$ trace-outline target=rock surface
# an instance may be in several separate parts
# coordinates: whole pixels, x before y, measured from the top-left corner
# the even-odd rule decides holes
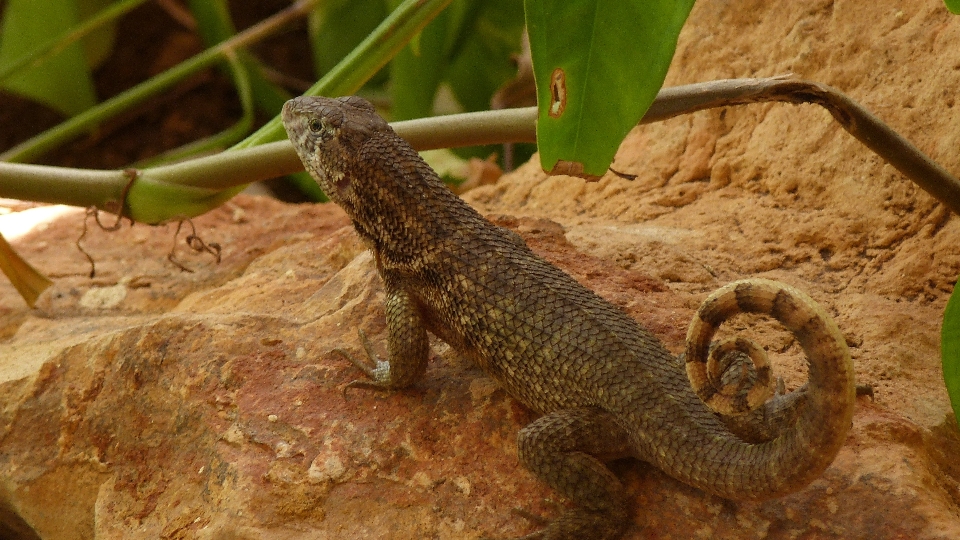
[[[82,214],[65,218],[15,245],[27,259],[57,280],[35,311],[27,310],[7,282],[0,287],[0,538],[250,538],[467,538],[520,535],[534,527],[510,509],[551,516],[562,502],[516,463],[515,433],[533,417],[480,372],[436,341],[426,379],[410,391],[382,395],[341,389],[359,374],[332,349],[359,351],[358,327],[383,348],[382,286],[342,212],[334,206],[293,206],[244,196],[194,221],[201,238],[223,245],[223,263],[178,249],[177,259],[193,273],[183,272],[166,261],[175,227],[125,227],[111,235],[92,229],[83,245],[97,262],[97,277],[89,279],[86,259],[71,246],[81,232]],[[637,515],[627,538],[960,538],[960,439],[943,385],[938,349],[941,314],[960,269],[960,220],[859,144],[816,107],[769,104],[708,111],[636,129],[624,143],[613,168],[639,176],[632,182],[610,175],[593,184],[566,177],[546,178],[535,162],[464,198],[525,237],[534,249],[625,310],[678,351],[692,312],[710,290],[747,275],[779,279],[804,289],[828,309],[848,338],[860,382],[874,385],[877,400],[859,399],[848,442],[823,477],[795,495],[761,503],[730,503],[677,483],[653,468],[628,460],[613,464],[632,492]],[[951,171],[960,171],[960,118],[952,95],[960,85],[960,18],[949,15],[940,0],[700,1],[684,30],[667,84],[791,73],[836,86],[869,108]],[[772,352],[789,389],[802,385],[805,374],[796,344],[766,321],[746,319],[732,327],[750,329]]]

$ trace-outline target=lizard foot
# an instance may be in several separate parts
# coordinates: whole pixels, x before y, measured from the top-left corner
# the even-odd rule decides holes
[[[389,362],[380,360],[374,352],[371,343],[361,328],[358,332],[361,342],[370,363],[359,360],[343,349],[338,348],[333,350],[332,352],[339,355],[347,360],[363,372],[370,379],[358,379],[350,382],[344,387],[343,391],[344,395],[349,388],[359,388],[379,390],[385,390],[390,388],[389,382]]]

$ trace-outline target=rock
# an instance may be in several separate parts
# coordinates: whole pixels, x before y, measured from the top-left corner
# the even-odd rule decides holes
[[[340,209],[329,205],[288,205],[242,195],[194,222],[198,236],[222,246],[222,263],[182,247],[183,229],[176,258],[191,274],[166,261],[176,227],[125,227],[111,234],[92,229],[82,243],[98,265],[94,280],[84,256],[73,249],[83,218],[70,215],[14,245],[28,260],[57,281],[31,312],[7,282],[0,289],[0,537],[54,540],[90,538],[322,539],[327,538],[467,538],[520,535],[537,528],[510,510],[550,516],[564,503],[516,462],[516,432],[533,418],[477,369],[436,340],[426,378],[411,390],[384,394],[341,389],[360,374],[333,349],[360,354],[358,327],[384,352],[383,292],[372,263]],[[860,397],[847,443],[825,475],[797,494],[760,503],[734,503],[706,495],[632,459],[612,464],[631,492],[636,512],[628,538],[960,538],[960,441],[939,368],[939,320],[960,269],[960,220],[857,143],[814,106],[771,104],[707,111],[634,130],[617,155],[616,170],[639,175],[633,183],[610,174],[594,185],[570,178],[545,178],[536,162],[464,196],[496,222],[516,230],[539,252],[639,320],[677,352],[694,309],[712,289],[748,275],[780,279],[805,290],[833,314],[851,346],[859,381],[875,387],[876,401]],[[940,1],[698,2],[683,33],[667,84],[787,72],[836,86],[870,108],[950,170],[960,171],[960,115],[954,114],[951,92],[960,82],[960,19],[949,16]],[[806,378],[797,347],[768,321],[745,319],[730,326],[750,331],[769,347],[789,390]]]

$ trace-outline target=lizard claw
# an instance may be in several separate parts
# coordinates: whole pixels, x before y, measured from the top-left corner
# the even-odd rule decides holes
[[[540,527],[544,527],[549,526],[550,520],[527,510],[522,508],[514,508],[510,511],[516,515],[521,517]]]
[[[544,529],[549,526],[550,520],[521,508],[513,508],[510,512],[525,519],[541,529],[533,533],[511,539],[512,540],[541,540],[546,537]],[[491,537],[481,537],[480,540],[504,540]]]
[[[382,364],[387,364],[387,362],[381,361],[374,351],[369,339],[363,330],[359,328],[358,333],[362,344],[368,359],[372,362],[373,367],[362,361],[358,360],[345,350],[340,348],[333,349],[332,352],[338,354],[350,362],[372,379],[376,379],[376,371],[383,368]]]
[[[340,348],[334,349],[332,352],[340,355],[366,374],[370,379],[379,380],[383,377],[384,372],[388,370],[389,366],[388,362],[380,360],[374,351],[373,347],[364,331],[361,328],[358,332],[363,348],[370,363],[365,362],[357,359],[345,350]]]
[[[347,390],[352,388],[356,388],[376,390],[389,390],[389,387],[384,384],[372,380],[356,379],[345,385],[342,391],[344,398],[346,398]]]
[[[535,532],[519,537],[514,537],[508,540],[542,540],[546,538],[553,538],[553,536],[548,536],[547,531],[551,523],[551,520],[542,516],[533,513],[523,508],[515,507],[510,510],[511,513],[524,519],[541,529]],[[477,540],[505,540],[502,538],[483,536]]]
[[[353,357],[350,353],[343,349],[338,348],[331,351],[347,360],[356,367],[365,373],[369,378],[375,378],[374,372],[375,374],[376,367],[371,367],[364,362]],[[373,362],[380,362],[375,357]]]

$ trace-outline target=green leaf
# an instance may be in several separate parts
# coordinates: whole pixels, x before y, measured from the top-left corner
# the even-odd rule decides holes
[[[2,235],[0,235],[0,269],[7,277],[28,305],[33,308],[39,295],[53,283],[52,281],[33,267],[23,259],[19,255],[10,245]]]
[[[956,286],[946,307],[942,326],[941,341],[942,368],[947,389],[956,418],[960,422],[960,287]]]
[[[944,0],[947,7],[953,14],[960,14],[960,0]]]
[[[389,12],[384,0],[329,0],[320,3],[312,10],[308,19],[308,31],[312,47],[314,68],[318,76],[323,76],[332,69],[358,45],[385,19]],[[379,82],[385,81],[385,76],[381,76]]]
[[[523,26],[523,0],[456,0],[421,32],[417,40],[401,51],[391,63],[392,120],[402,120],[432,115],[437,90],[442,83],[448,83],[461,108],[468,111],[485,110],[489,108],[492,95],[502,85],[516,75],[516,66],[510,57],[520,51],[520,42]]]
[[[89,69],[94,69],[100,66],[109,56],[113,49],[116,33],[116,24],[112,22],[102,24],[98,29],[92,31],[83,37],[81,42],[85,55],[86,62]],[[80,20],[85,21],[99,13],[112,4],[112,0],[79,0],[78,9]]]
[[[517,65],[512,58],[521,52],[521,38],[524,26],[523,0],[487,0],[475,4],[474,10],[469,15],[451,54],[452,58],[447,66],[445,80],[457,101],[465,111],[489,110],[492,96],[507,82],[517,76]],[[458,148],[453,151],[462,158],[477,157],[484,159],[494,153],[503,154],[503,147],[498,145],[489,146]],[[520,146],[515,146],[516,162],[526,162],[536,148],[532,145],[522,145],[528,147],[518,152]]]
[[[391,92],[392,100],[391,119],[396,121],[435,115],[434,106],[438,88],[444,84],[448,86],[460,107],[465,111],[489,110],[492,96],[503,84],[516,76],[517,67],[511,56],[520,52],[520,41],[524,24],[522,0],[455,0],[448,8],[425,28],[418,38],[397,55],[391,63]],[[455,153],[463,158],[475,156],[484,158],[502,150],[499,146],[456,148]]]
[[[23,71],[2,84],[3,88],[40,102],[69,116],[77,114],[93,106],[96,101],[95,92],[83,49],[75,42],[38,67]],[[59,34],[73,27],[78,21],[78,6],[76,0],[9,0],[4,12],[0,48],[0,66],[12,64],[20,55],[29,53],[38,46],[44,43],[48,36]]]
[[[390,64],[391,95],[392,99],[391,120],[404,120],[429,116],[432,114],[435,95],[448,64],[452,45],[452,38],[459,34],[463,19],[464,12],[472,6],[473,1],[455,0],[421,31],[418,36],[399,52]]]
[[[454,56],[447,72],[447,80],[456,98],[466,111],[489,110],[491,97],[503,84],[516,76],[517,67],[511,57],[520,53],[520,43],[524,24],[522,0],[487,0],[479,3],[475,12],[469,19],[453,52]]]
[[[537,127],[541,164],[546,171],[587,177],[598,177],[605,173],[625,135],[635,126],[651,104],[662,84],[676,47],[678,34],[695,0],[525,0],[526,16],[537,88],[539,115]]]

